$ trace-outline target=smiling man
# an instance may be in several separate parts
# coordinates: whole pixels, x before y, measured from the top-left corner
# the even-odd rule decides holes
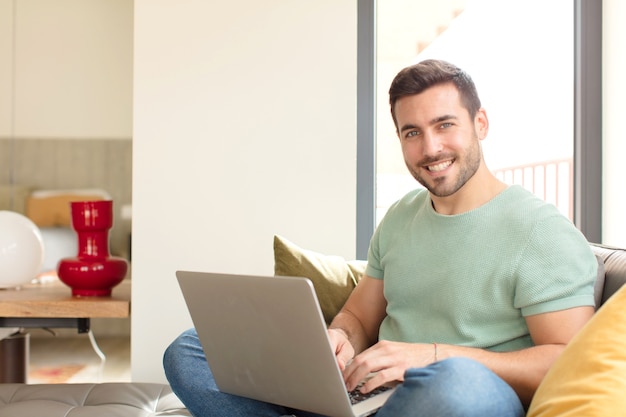
[[[428,60],[402,70],[390,85],[390,106],[406,165],[416,180],[426,188],[410,192],[390,208],[371,239],[366,274],[328,330],[349,390],[370,373],[376,373],[363,387],[364,392],[386,383],[400,383],[400,387],[378,413],[377,417],[404,416],[522,416],[543,376],[569,341],[594,313],[593,286],[598,265],[583,235],[553,206],[545,203],[521,187],[504,185],[486,167],[480,142],[487,137],[489,122],[470,77],[458,67],[444,61]]]
[[[399,386],[378,412],[377,417],[522,416],[540,382],[561,351],[594,313],[593,286],[598,265],[583,235],[555,207],[544,202],[521,187],[502,184],[485,166],[480,143],[488,134],[489,122],[470,77],[460,69],[444,61],[428,60],[400,71],[390,87],[391,110],[408,170],[424,187],[409,193],[391,207],[371,238],[366,272],[327,332],[349,391],[371,375],[360,389],[366,393],[386,383]],[[165,352],[164,367],[172,388],[196,417],[311,415],[306,413],[219,392],[214,381],[194,328],[179,336]]]
[[[486,113],[472,87],[471,80],[461,73],[457,84],[452,82],[437,84],[419,94],[402,95],[402,88],[408,87],[399,85],[402,79],[399,75],[394,86],[400,90],[392,106],[392,115],[396,124],[406,164],[409,170],[416,180],[429,190],[434,199],[438,199],[441,207],[436,210],[443,214],[455,214],[451,212],[446,212],[443,206],[467,199],[468,194],[481,190],[485,201],[467,201],[466,205],[480,205],[507,187],[489,172],[483,158],[480,143],[487,135],[489,126]],[[459,212],[466,211],[463,207],[458,207]]]

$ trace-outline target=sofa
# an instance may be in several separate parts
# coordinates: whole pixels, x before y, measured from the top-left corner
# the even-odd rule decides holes
[[[540,385],[529,408],[527,417],[601,417],[626,415],[626,333],[626,250],[597,244],[589,244],[598,261],[598,271],[595,288],[595,296],[597,311],[593,317],[569,344],[552,367]],[[275,275],[297,275],[309,277],[313,280],[325,319],[328,323],[339,310],[359,279],[365,267],[365,261],[345,261],[338,257],[325,255],[302,249],[278,235],[274,241]]]
[[[315,288],[325,320],[329,323],[338,312],[364,272],[367,262],[359,260],[346,261],[341,257],[323,254],[302,248],[281,236],[274,236],[274,253],[275,275],[308,277],[313,281]],[[600,307],[619,289],[626,283],[626,249],[616,248],[590,242],[590,246],[598,261],[598,272],[595,288],[596,307]]]
[[[576,416],[604,416],[623,415],[626,411],[626,344],[626,287],[620,291],[626,280],[626,250],[591,243],[591,248],[598,258],[599,267],[596,291],[599,309],[595,316],[566,349],[539,388],[529,412],[529,417]],[[134,383],[74,384],[0,384],[0,417],[106,417],[191,416],[166,384]],[[330,256],[304,249],[279,236],[274,236],[275,275],[305,276],[313,281],[325,319],[329,322],[337,312],[360,278],[365,268],[365,261],[347,261],[337,256]],[[608,364],[602,362],[609,351]],[[623,326],[615,331],[612,327],[616,324]],[[561,374],[561,367],[570,373]]]
[[[191,417],[189,413],[167,385],[155,383],[108,383],[94,384],[83,383],[79,384],[0,384],[0,417],[150,417],[157,416],[180,417]]]

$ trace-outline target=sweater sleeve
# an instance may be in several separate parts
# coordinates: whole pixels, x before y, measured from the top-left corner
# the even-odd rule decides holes
[[[583,235],[564,216],[557,215],[546,218],[537,223],[529,238],[524,250],[521,254],[518,262],[514,303],[516,307],[521,309],[523,315],[527,316],[582,306],[594,306],[594,285],[597,273],[597,261]]]

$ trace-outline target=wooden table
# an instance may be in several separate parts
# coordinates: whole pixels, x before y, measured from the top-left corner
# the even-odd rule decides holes
[[[99,318],[125,318],[130,316],[130,299],[131,289],[130,280],[125,280],[113,289],[111,297],[75,297],[71,295],[71,289],[56,279],[54,281],[37,284],[30,284],[17,289],[0,289],[0,319],[41,319],[48,318],[52,319]],[[5,325],[0,320],[0,327],[24,327],[20,326]]]
[[[71,289],[57,279],[46,282],[26,285],[18,289],[0,289],[0,327],[15,328],[76,328],[79,333],[86,333],[90,331],[90,318],[127,318],[130,314],[131,283],[127,279],[114,288],[110,297],[75,297],[71,295]],[[26,368],[13,358],[9,357],[11,353],[15,354],[15,348],[0,349],[0,362],[5,368],[12,367],[12,370],[4,370],[7,375],[0,375],[3,382],[25,382]],[[12,343],[8,338],[0,342],[8,345]],[[24,349],[28,350],[28,343]],[[29,352],[25,352],[26,358]]]

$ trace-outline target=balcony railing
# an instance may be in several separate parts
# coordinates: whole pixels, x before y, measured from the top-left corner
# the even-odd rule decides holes
[[[573,220],[573,162],[571,158],[567,158],[534,163],[517,166],[498,169],[493,171],[497,178],[509,184],[519,184],[544,200],[555,205],[559,210],[571,220]]]
[[[496,177],[508,184],[519,184],[542,199],[553,204],[566,216],[573,221],[573,161],[569,158],[527,164],[493,170]],[[395,174],[389,174],[379,173],[376,178],[377,182],[376,224],[378,224],[391,204],[407,192],[420,186],[409,173]]]

